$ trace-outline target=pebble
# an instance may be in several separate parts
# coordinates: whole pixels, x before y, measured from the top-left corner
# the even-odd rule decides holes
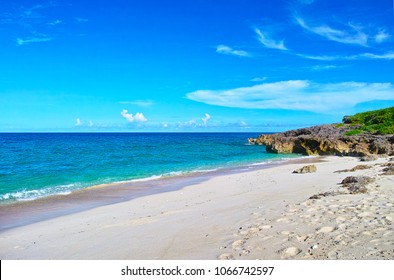
[[[259,226],[259,228],[264,230],[272,228],[272,225],[263,225]]]
[[[394,214],[389,214],[391,215],[387,215],[386,214],[385,219],[392,222],[394,221]]]
[[[296,247],[291,247],[284,249],[282,252],[282,257],[286,258],[293,257],[297,255],[302,252],[302,250]]]
[[[337,259],[338,259],[338,253],[336,251],[332,251],[327,254],[328,258],[332,260]]]
[[[321,228],[316,232],[321,233],[329,233],[335,230],[335,229],[334,227],[326,226]]]
[[[336,218],[336,222],[341,223],[339,222],[344,222],[348,219],[347,218],[343,216],[339,216]]]
[[[228,253],[223,253],[225,254],[221,254],[218,258],[221,260],[233,260],[234,258],[234,256],[233,255]]]
[[[280,218],[275,221],[278,222],[289,223],[289,219],[287,218]]]
[[[239,240],[237,240],[232,243],[232,247],[234,250],[238,250],[242,247],[241,246],[245,244],[245,241],[241,239]]]

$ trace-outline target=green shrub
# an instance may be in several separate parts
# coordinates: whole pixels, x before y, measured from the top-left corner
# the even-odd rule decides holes
[[[359,129],[355,129],[353,130],[348,131],[344,134],[347,136],[351,136],[360,134],[364,131]]]
[[[394,107],[378,110],[365,112],[356,114],[352,116],[345,116],[343,121],[351,126],[358,126],[358,128],[347,132],[346,135],[356,135],[361,133],[365,131],[372,133],[379,134],[394,134]]]

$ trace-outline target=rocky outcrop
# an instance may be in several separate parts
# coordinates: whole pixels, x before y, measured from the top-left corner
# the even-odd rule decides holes
[[[265,145],[268,152],[277,153],[296,153],[306,155],[327,155],[350,156],[365,156],[373,154],[380,155],[394,155],[394,135],[378,135],[365,132],[358,135],[348,136],[344,135],[350,130],[355,128],[345,124],[338,125],[332,124],[330,125],[316,126],[308,128],[299,129],[275,134],[263,134],[256,138],[249,138],[249,143],[259,145]]]

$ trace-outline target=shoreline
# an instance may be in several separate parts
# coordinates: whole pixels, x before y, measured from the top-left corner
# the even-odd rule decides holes
[[[160,192],[61,216],[6,230],[0,232],[1,259],[8,259],[283,259],[324,259],[328,258],[359,259],[365,258],[392,259],[394,246],[393,238],[393,226],[388,222],[391,218],[392,189],[393,176],[380,176],[381,164],[386,163],[390,158],[383,158],[364,164],[371,165],[371,169],[349,173],[333,173],[339,170],[352,168],[359,163],[358,158],[318,157],[306,161],[316,161],[317,173],[293,174],[292,171],[307,164],[302,160],[240,173],[215,175],[166,192]],[[342,179],[353,174],[359,175],[368,174],[378,179],[365,194],[328,196],[312,201],[308,198],[319,193],[337,190]],[[364,250],[384,252],[370,255],[365,254]],[[382,216],[375,219],[370,217],[375,215]],[[371,218],[363,224],[366,216]],[[359,200],[360,208],[354,205]],[[369,250],[369,245],[378,248]]]
[[[247,172],[260,169],[270,168],[278,165],[295,163],[300,160],[304,162],[315,162],[315,157],[306,158],[301,156],[300,157],[288,158],[277,160],[272,160],[249,164],[228,167],[224,167],[208,170],[189,172],[172,176],[165,176],[151,179],[147,178],[96,185],[87,188],[76,190],[67,194],[56,194],[31,200],[13,202],[0,204],[0,232],[6,230],[62,216],[76,213],[103,206],[132,200],[140,197],[147,196],[163,192],[168,192],[175,191],[187,186],[198,184],[211,178],[217,176]]]

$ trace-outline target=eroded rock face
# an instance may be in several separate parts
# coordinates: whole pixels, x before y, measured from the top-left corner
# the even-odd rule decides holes
[[[349,127],[345,126],[339,127],[335,125],[324,125],[300,129],[274,134],[261,134],[257,139],[249,138],[249,143],[259,145],[265,145],[268,152],[277,153],[297,153],[307,155],[327,155],[350,156],[365,156],[373,154],[379,154],[394,155],[394,136],[390,135],[383,136],[366,133],[361,135],[345,136],[345,132],[349,131]]]

